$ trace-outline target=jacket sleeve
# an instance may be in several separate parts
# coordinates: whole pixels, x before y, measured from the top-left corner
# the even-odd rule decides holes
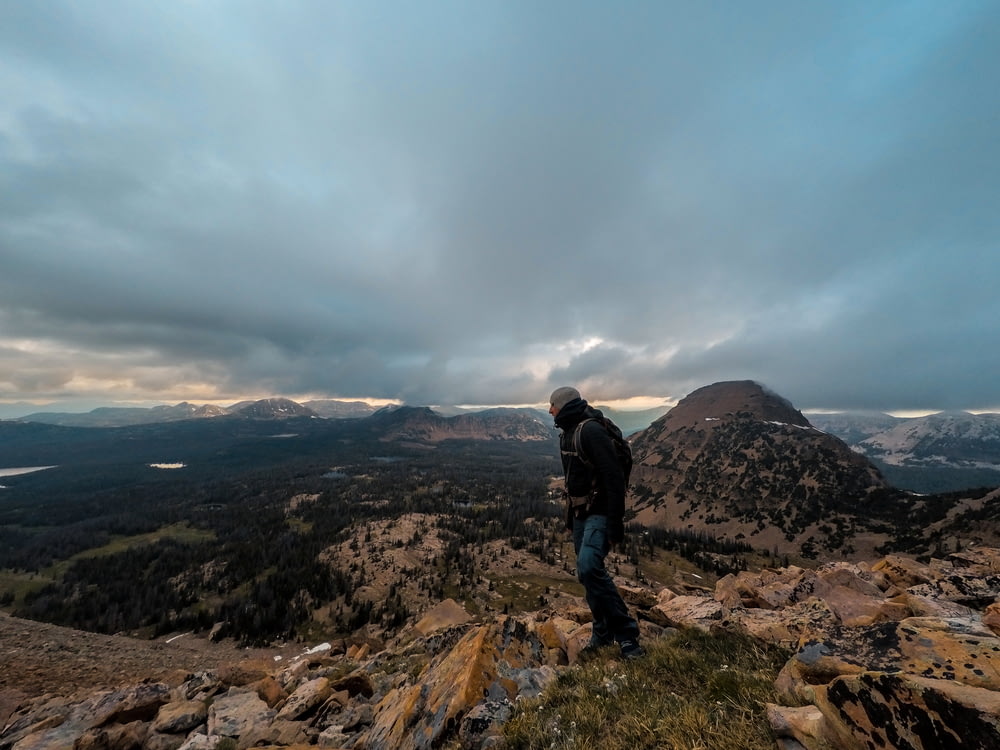
[[[597,422],[587,422],[581,434],[581,447],[592,464],[599,494],[604,500],[608,523],[609,540],[615,543],[621,541],[624,535],[623,523],[625,508],[625,497],[626,493],[625,480],[612,440],[602,425]]]

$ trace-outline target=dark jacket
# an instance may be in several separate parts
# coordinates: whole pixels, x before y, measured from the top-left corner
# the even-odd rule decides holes
[[[565,405],[555,417],[555,425],[561,429],[560,446],[566,491],[572,496],[583,496],[593,493],[593,498],[587,513],[607,515],[609,538],[614,543],[623,539],[623,523],[626,489],[624,476],[613,442],[601,423],[593,421],[584,424],[581,434],[581,450],[591,465],[575,454],[574,435],[577,425],[584,420],[602,416],[600,411],[590,407],[585,399],[575,399]]]

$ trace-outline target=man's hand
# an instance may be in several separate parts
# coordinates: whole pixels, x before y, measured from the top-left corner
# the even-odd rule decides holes
[[[624,538],[624,528],[623,523],[609,522],[607,529],[608,539],[612,548],[622,542]]]

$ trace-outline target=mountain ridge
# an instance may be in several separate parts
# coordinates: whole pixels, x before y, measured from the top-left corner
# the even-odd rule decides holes
[[[856,517],[874,491],[890,489],[877,468],[838,439],[815,428],[789,401],[753,381],[722,381],[694,391],[660,419],[632,438],[633,453],[638,457],[633,472],[636,519],[646,524],[681,523],[691,530],[743,539],[760,546],[813,553],[816,544],[824,544],[831,550],[859,543]],[[884,535],[866,540],[866,548],[885,541]]]

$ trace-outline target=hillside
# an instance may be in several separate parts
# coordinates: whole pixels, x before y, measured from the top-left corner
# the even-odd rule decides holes
[[[30,695],[68,695],[138,683],[147,680],[155,681],[176,679],[179,674],[218,669],[240,663],[256,663],[259,668],[273,669],[276,659],[288,658],[302,652],[296,645],[263,649],[245,649],[232,642],[212,642],[205,634],[179,633],[157,640],[100,634],[14,617],[0,612],[0,695],[15,692]],[[5,723],[0,706],[0,727]]]
[[[534,412],[514,409],[494,409],[448,417],[443,416],[428,407],[403,407],[380,410],[368,419],[379,426],[382,441],[397,440],[436,443],[446,440],[471,440],[552,441],[555,434],[551,426],[541,422]]]
[[[637,460],[633,478],[636,519],[645,524],[667,524],[748,541],[756,547],[815,556],[842,550],[853,551],[863,546],[868,552],[888,539],[890,534],[858,526],[873,495],[889,489],[876,467],[836,438],[813,428],[807,419],[786,400],[751,381],[719,383],[699,389],[681,400],[675,408],[631,439]]]

